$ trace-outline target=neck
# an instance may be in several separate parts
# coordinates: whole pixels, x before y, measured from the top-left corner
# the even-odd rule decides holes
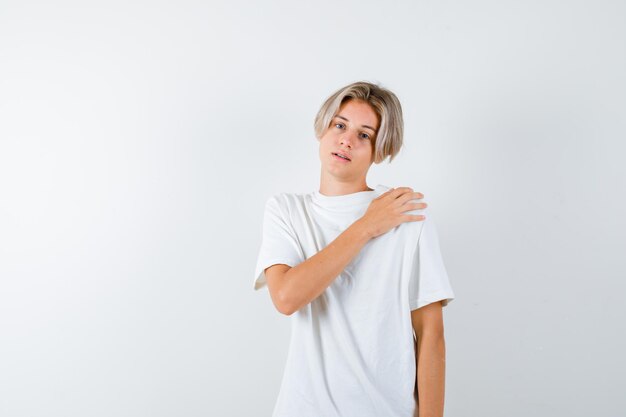
[[[364,179],[362,182],[351,182],[329,181],[320,181],[319,193],[330,196],[351,194],[353,193],[365,191],[371,191],[374,189],[367,185]]]

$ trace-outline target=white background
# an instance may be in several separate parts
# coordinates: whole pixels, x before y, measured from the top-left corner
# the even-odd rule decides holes
[[[405,114],[405,145],[395,161],[371,167],[368,185],[411,186],[422,193],[437,221],[442,251],[456,298],[446,309],[446,416],[618,416],[626,409],[624,339],[626,168],[626,4],[621,1],[498,1],[341,2],[321,1],[213,2],[56,2],[0,1],[0,416],[270,416],[279,387],[289,340],[289,318],[274,310],[267,291],[252,290],[264,202],[277,192],[311,192],[319,186],[318,146],[313,134],[313,117],[327,95],[358,79],[377,82],[398,94]]]

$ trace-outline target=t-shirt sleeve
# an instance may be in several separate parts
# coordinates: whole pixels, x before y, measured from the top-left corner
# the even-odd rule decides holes
[[[421,233],[418,240],[418,244],[415,252],[409,287],[409,299],[410,309],[414,310],[431,303],[441,300],[444,307],[455,298],[440,251],[438,235],[432,216],[426,212],[426,218],[423,222]]]
[[[304,261],[304,255],[294,230],[284,213],[284,210],[279,203],[277,196],[272,196],[266,202],[263,220],[262,235],[262,240],[256,264],[254,282],[254,289],[257,290],[267,285],[266,277],[264,271],[267,267],[277,264],[285,264],[293,267]]]

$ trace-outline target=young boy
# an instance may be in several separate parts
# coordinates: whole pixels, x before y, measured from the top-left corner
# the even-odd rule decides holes
[[[439,249],[438,236],[432,219],[424,217],[426,203],[412,201],[422,199],[423,195],[407,187],[392,188],[382,185],[371,188],[365,182],[371,163],[381,163],[387,156],[392,160],[402,146],[403,124],[401,105],[394,93],[380,86],[365,82],[356,82],[338,90],[325,101],[315,119],[315,132],[319,143],[321,166],[320,190],[305,194],[282,193],[268,198],[265,207],[262,242],[255,271],[254,290],[267,286],[277,311],[292,317],[291,343],[280,390],[272,417],[442,417],[444,404],[445,350],[442,310],[454,297]]]

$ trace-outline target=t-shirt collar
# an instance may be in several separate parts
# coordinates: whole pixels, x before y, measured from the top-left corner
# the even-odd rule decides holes
[[[330,196],[322,194],[317,190],[311,193],[311,196],[314,202],[320,206],[327,208],[333,208],[357,206],[364,204],[369,204],[372,200],[389,188],[378,183],[373,190],[367,191],[361,191],[343,195]]]

